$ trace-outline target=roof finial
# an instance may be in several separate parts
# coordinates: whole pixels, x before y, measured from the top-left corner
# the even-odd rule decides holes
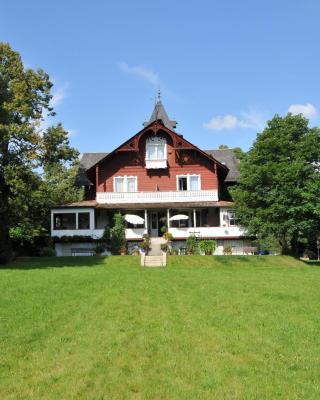
[[[161,93],[160,86],[158,86],[158,90],[157,99],[159,103],[161,100]]]

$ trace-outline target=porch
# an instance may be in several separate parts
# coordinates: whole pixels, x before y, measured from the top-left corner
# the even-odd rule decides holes
[[[111,225],[114,213],[120,211],[124,214],[131,214],[139,216],[143,219],[143,224],[137,225],[126,223],[126,236],[127,240],[141,240],[144,234],[148,233],[152,237],[161,237],[166,230],[172,234],[174,239],[179,240],[184,240],[188,237],[193,234],[200,238],[235,238],[243,236],[244,232],[236,223],[234,212],[231,208],[215,207],[207,207],[177,208],[173,209],[165,208],[149,209],[145,208],[127,209],[123,208],[119,210],[91,207],[92,208],[63,208],[53,209],[51,213],[51,235],[60,238],[64,236],[85,236],[94,239],[99,239],[103,234],[105,227]]]

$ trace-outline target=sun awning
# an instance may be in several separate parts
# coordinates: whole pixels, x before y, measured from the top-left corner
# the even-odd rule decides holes
[[[130,223],[135,225],[139,225],[144,223],[144,219],[141,217],[137,215],[131,214],[126,214],[124,217],[126,221]]]
[[[170,219],[170,221],[186,220],[190,219],[189,218],[189,216],[181,214],[177,214],[179,215],[172,216]]]

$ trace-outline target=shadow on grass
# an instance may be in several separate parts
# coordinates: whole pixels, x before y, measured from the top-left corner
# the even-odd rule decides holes
[[[320,261],[316,260],[307,260],[301,259],[302,262],[311,267],[314,267],[312,266],[316,267],[320,266]]]
[[[19,269],[23,270],[38,269],[54,268],[77,267],[95,267],[100,266],[107,263],[108,257],[102,257],[96,256],[86,257],[82,256],[82,257],[71,256],[69,257],[22,257],[18,258],[14,261],[8,264],[0,266],[0,270],[8,270]]]

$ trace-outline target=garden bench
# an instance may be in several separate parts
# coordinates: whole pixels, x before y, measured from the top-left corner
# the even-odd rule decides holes
[[[97,255],[95,249],[91,248],[71,248],[71,256],[74,256],[88,254],[91,256]]]

